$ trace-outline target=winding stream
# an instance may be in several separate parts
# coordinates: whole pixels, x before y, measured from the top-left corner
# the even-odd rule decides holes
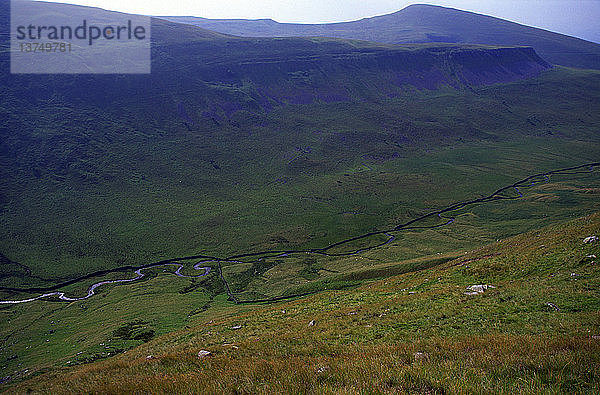
[[[392,243],[395,239],[394,232],[421,229],[434,229],[450,225],[455,221],[455,217],[447,214],[458,211],[466,207],[503,200],[515,200],[523,198],[523,190],[545,182],[549,182],[552,175],[572,175],[592,173],[600,166],[600,162],[594,162],[532,175],[499,189],[487,196],[454,203],[440,210],[433,211],[389,229],[367,233],[340,241],[321,248],[298,250],[273,250],[240,254],[225,258],[221,258],[201,255],[169,259],[139,267],[127,266],[110,270],[97,272],[49,287],[41,288],[18,288],[0,287],[4,291],[31,293],[42,292],[40,296],[19,300],[10,300],[0,301],[0,304],[16,304],[27,303],[50,297],[56,297],[60,300],[68,302],[85,300],[93,296],[97,288],[103,285],[135,282],[144,277],[143,270],[163,266],[177,266],[176,271],[170,274],[185,278],[194,278],[207,276],[211,271],[211,267],[206,265],[210,263],[215,263],[218,269],[218,274],[223,283],[230,300],[237,304],[273,302],[307,295],[318,291],[301,294],[256,300],[240,300],[231,289],[229,284],[223,274],[221,263],[254,263],[262,261],[268,258],[284,258],[299,254],[312,254],[331,257],[340,257],[360,254]],[[91,285],[88,289],[87,295],[80,297],[68,297],[58,289],[95,277],[128,270],[133,270],[136,276],[128,279],[106,280]],[[333,249],[374,236],[386,236],[386,241],[365,247],[359,248],[344,252],[329,252]],[[190,276],[180,273],[185,266],[180,261],[197,260],[192,269],[197,270],[204,270],[204,273]],[[438,224],[418,226],[418,223],[432,218],[436,218],[443,222]],[[505,194],[512,191],[512,196]]]
[[[195,270],[204,270],[204,273],[198,275],[190,276],[181,274],[180,271],[184,268],[184,264],[172,263],[158,264],[139,269],[134,272],[136,276],[129,279],[107,280],[96,283],[89,287],[87,295],[80,297],[67,297],[64,292],[55,292],[45,293],[36,297],[26,299],[18,300],[0,301],[0,304],[15,304],[26,303],[50,297],[58,297],[58,299],[69,302],[85,300],[91,297],[95,294],[95,290],[102,285],[111,284],[126,283],[136,281],[144,277],[143,270],[156,267],[171,265],[178,266],[177,270],[173,274],[179,277],[186,278],[194,278],[207,276],[211,272],[211,267],[198,267],[203,261],[193,266]]]

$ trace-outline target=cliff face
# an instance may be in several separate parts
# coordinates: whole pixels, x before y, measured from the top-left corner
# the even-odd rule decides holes
[[[164,47],[164,58],[172,61],[158,65],[155,72],[167,74],[178,68],[176,63],[193,64],[191,74],[203,81],[215,84],[242,85],[252,85],[264,98],[280,103],[300,103],[360,100],[392,96],[408,89],[427,89],[431,90],[447,87],[461,89],[467,87],[509,82],[536,76],[551,66],[537,55],[533,49],[524,47],[500,48],[465,46],[423,46],[401,47],[397,46],[356,48],[344,42],[312,42],[295,39],[282,39],[273,47],[267,38],[256,41],[231,41],[226,44],[218,43],[203,44],[192,53],[187,45]]]
[[[250,80],[271,98],[296,103],[305,103],[313,101],[332,101],[363,100],[367,97],[393,96],[401,91],[414,88],[432,90],[444,87],[463,88],[467,86],[475,86],[514,81],[535,76],[550,66],[535,54],[531,48],[473,49],[448,48],[433,48],[413,51],[387,51],[329,56],[309,57],[302,59],[268,59],[234,64],[207,69],[205,74],[217,80],[232,82]]]
[[[188,42],[156,41],[152,55],[152,73],[148,75],[119,76],[111,75],[47,75],[42,81],[37,76],[0,74],[4,92],[28,101],[29,92],[35,92],[35,101],[60,96],[64,101],[80,105],[111,106],[133,96],[142,104],[153,102],[157,97],[202,98],[202,102],[225,103],[233,108],[247,108],[247,97],[239,102],[232,90],[241,89],[251,93],[253,111],[267,110],[278,105],[344,101],[366,101],[392,97],[408,90],[419,89],[433,90],[448,87],[459,89],[467,87],[509,82],[532,77],[551,66],[539,57],[533,49],[524,47],[499,48],[475,46],[434,46],[430,45],[394,46],[381,46],[363,42],[352,42],[340,40],[314,40],[298,38],[280,39],[241,39],[232,37],[209,39],[201,38]],[[2,69],[8,70],[8,59],[4,58]],[[24,91],[23,86],[32,87]]]
[[[536,76],[542,71],[552,67],[537,55],[533,48],[498,48],[500,49],[480,50],[463,50],[450,52],[448,56],[450,67],[455,68],[457,74],[463,83],[471,85],[485,85],[497,83],[511,82],[517,80]]]

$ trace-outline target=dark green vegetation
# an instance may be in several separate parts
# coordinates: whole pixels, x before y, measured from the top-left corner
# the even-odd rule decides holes
[[[56,369],[16,385],[11,391],[39,390],[55,393],[85,392],[228,393],[529,393],[598,393],[600,389],[600,324],[598,313],[600,306],[600,277],[597,260],[586,257],[600,255],[600,242],[584,243],[586,237],[600,234],[600,213],[504,240],[463,254],[458,258],[413,272],[368,283],[358,289],[329,292],[205,323],[190,329],[163,336],[131,351],[107,360],[69,370]],[[495,286],[479,295],[465,295],[466,288],[477,283]],[[213,355],[202,359],[197,358],[198,350],[209,350]]]
[[[157,21],[153,27],[154,53],[152,76],[20,76],[0,75],[2,82],[2,174],[2,223],[0,251],[11,260],[30,267],[35,277],[32,286],[46,286],[95,271],[206,252],[221,256],[254,249],[262,250],[282,244],[294,247],[316,246],[374,229],[392,218],[410,218],[419,208],[419,186],[453,182],[426,178],[437,170],[417,169],[430,148],[443,149],[461,141],[483,145],[529,134],[547,134],[549,128],[579,139],[577,128],[589,135],[587,124],[594,124],[596,113],[563,111],[567,119],[530,120],[531,114],[514,113],[507,101],[506,119],[487,119],[489,109],[508,99],[480,98],[466,90],[469,79],[520,79],[546,67],[532,52],[516,49],[421,49],[391,48],[332,40],[255,40],[223,38],[201,30]],[[545,77],[571,87],[570,77],[584,85],[577,104],[592,108],[598,75],[557,71]],[[449,87],[442,91],[416,91],[409,81],[390,85],[391,78],[403,73],[416,80],[432,81],[418,72],[422,70],[439,76],[437,87]],[[448,190],[443,200],[427,202],[433,207],[473,193],[476,188],[455,185],[465,191],[461,197]],[[312,61],[290,61],[292,54],[314,53],[323,54]],[[555,105],[558,86],[549,83],[547,100]],[[418,65],[406,71],[404,63],[392,61],[405,57]],[[281,59],[276,70],[264,64],[264,59]],[[539,92],[531,88],[531,105],[537,107]],[[381,197],[370,193],[374,186],[385,191]],[[490,64],[469,62],[491,56]],[[548,122],[531,131],[534,122]],[[563,113],[549,109],[550,118]],[[18,277],[3,282],[22,283]],[[548,139],[563,147],[563,140]],[[399,199],[399,191],[411,189]],[[556,165],[547,159],[545,168]],[[174,36],[183,42],[168,41]]]
[[[37,200],[39,208],[29,217],[3,213],[4,232],[34,233],[32,240],[46,240],[40,260],[28,258],[36,249],[17,248],[7,236],[5,253],[12,261],[29,264],[35,276],[55,278],[49,282],[25,276],[25,269],[15,264],[17,277],[3,278],[3,285],[48,284],[99,269],[130,263],[141,264],[175,256],[198,253],[213,253],[221,256],[268,249],[319,247],[359,233],[383,228],[462,199],[489,192],[535,171],[593,160],[598,154],[596,137],[590,132],[594,118],[596,74],[559,69],[548,72],[537,80],[475,89],[475,93],[456,91],[414,93],[410,98],[389,100],[378,106],[352,103],[318,104],[277,109],[265,118],[289,122],[285,138],[316,150],[305,153],[285,146],[284,136],[268,133],[270,146],[261,146],[261,135],[245,136],[241,141],[227,140],[212,132],[209,139],[181,127],[179,138],[187,136],[191,142],[199,140],[220,156],[219,169],[194,158],[195,146],[174,143],[175,137],[163,137],[169,144],[156,147],[172,148],[174,161],[164,170],[184,172],[195,165],[203,170],[203,176],[219,182],[221,177],[231,180],[231,186],[221,180],[221,189],[194,186],[192,178],[178,178],[187,183],[178,189],[154,172],[156,164],[148,163],[145,178],[121,182],[125,191],[110,182],[86,183],[70,173],[63,182],[40,179],[53,200]],[[5,375],[14,378],[24,369],[103,358],[144,341],[115,339],[113,332],[126,323],[143,320],[159,335],[239,310],[228,304],[220,282],[213,275],[201,280],[185,280],[159,273],[135,284],[99,289],[99,295],[85,302],[72,304],[45,302],[1,308],[4,316],[2,358]],[[361,256],[322,260],[301,259],[281,265],[223,265],[224,273],[244,299],[291,294],[358,285],[360,281],[403,272],[405,267],[393,266],[389,262],[473,248],[493,240],[598,208],[599,177],[594,174],[581,177],[552,178],[550,183],[539,185],[522,200],[478,207],[464,213],[450,228],[405,234],[390,245]],[[404,108],[403,117],[422,127],[423,140],[389,149],[390,133],[373,133],[382,139],[343,142],[340,133],[309,133],[315,126],[314,113],[336,126],[348,117],[355,123],[346,127],[348,137],[370,136],[367,122],[350,110],[359,108],[366,114],[373,113],[394,117],[393,109]],[[463,142],[446,140],[434,132],[443,128],[446,121],[458,134],[471,121],[490,132],[490,140],[463,137]],[[274,159],[262,171],[259,160],[243,150],[244,141],[255,149],[268,151]],[[516,96],[518,101],[493,119],[486,110]],[[54,233],[46,234],[34,224],[40,223],[58,230],[68,239],[56,246],[52,242]],[[87,251],[79,231],[88,237],[95,228],[97,240],[106,240],[105,233],[115,235],[105,243],[97,242]],[[236,162],[255,170],[240,170],[252,180],[235,185]],[[21,191],[22,208],[33,202],[39,190],[28,188]],[[554,92],[569,92],[570,87],[578,87],[570,98],[581,96],[579,103],[566,103]],[[92,281],[63,289],[69,295],[82,295]],[[361,154],[379,152],[389,152],[388,161],[360,158]],[[429,262],[415,262],[409,272],[440,263],[433,258]],[[298,155],[294,162],[305,164],[296,170],[281,153]],[[74,205],[79,211],[62,211],[51,202]],[[219,144],[228,141],[235,155],[225,156]],[[89,192],[69,194],[68,184]],[[147,219],[128,224],[137,212]],[[437,121],[422,122],[424,116],[439,117]],[[19,298],[25,295],[4,293],[3,297]],[[317,154],[324,146],[330,157]],[[52,321],[61,327],[51,334]],[[532,89],[531,96],[514,94]],[[296,122],[302,128],[304,133],[294,132]],[[307,166],[318,159],[320,167]],[[30,228],[19,224],[31,220]],[[110,188],[98,196],[99,188]],[[82,254],[71,253],[76,246]],[[82,209],[87,219],[80,221]],[[340,115],[326,109],[339,109]],[[135,198],[124,196],[130,190]],[[518,126],[508,129],[509,121]],[[109,158],[120,158],[114,151]],[[443,115],[451,110],[452,118]]]
[[[549,67],[532,49],[434,44],[399,46],[330,39],[242,39],[157,20],[153,24],[153,74],[148,76],[8,76],[6,52],[0,53],[0,268],[0,288],[50,287],[90,273],[191,255],[228,256],[262,251],[319,248],[353,236],[388,228],[456,202],[487,194],[531,174],[596,161],[600,156],[599,134],[600,72]],[[97,295],[83,302],[67,303],[51,300],[0,308],[0,376],[13,380],[34,372],[106,358],[178,330],[258,308],[231,305],[214,263],[207,278],[184,279],[173,276],[169,267],[150,268],[142,280],[127,285],[99,287]],[[598,210],[600,182],[596,173],[555,177],[534,187],[522,199],[470,207],[449,227],[401,233],[392,243],[360,255],[336,258],[304,256],[244,263],[222,263],[222,273],[242,300],[286,296],[338,288],[351,295],[363,282],[404,273],[416,282],[466,251],[512,235]],[[134,276],[128,271],[89,279],[60,289],[72,296],[84,295],[91,283]],[[550,354],[572,343],[509,338],[519,345],[544,345]],[[1,291],[0,299],[21,299],[38,294]],[[472,322],[463,317],[458,321],[459,336],[468,336]],[[354,338],[373,339],[382,333],[370,330]],[[314,296],[313,300],[326,306],[328,297]],[[383,242],[387,238],[379,236],[367,242]],[[481,340],[480,347],[499,347]],[[457,350],[470,346],[457,340]],[[184,274],[197,274],[188,266]],[[300,360],[304,353],[292,348]]]
[[[31,286],[46,286],[95,271],[129,265],[139,265],[173,257],[200,254],[220,256],[270,249],[316,248],[369,231],[384,229],[433,209],[492,190],[535,172],[592,161],[598,157],[597,135],[599,74],[557,68],[532,81],[466,90],[416,91],[376,103],[345,102],[282,106],[252,115],[241,110],[217,124],[199,121],[188,129],[177,113],[176,102],[158,104],[144,119],[137,120],[134,109],[110,112],[64,104],[41,107],[26,105],[6,111],[5,122],[19,125],[4,129],[2,181],[3,206],[0,250],[10,260],[30,267],[34,275],[51,280],[27,279]],[[515,211],[500,224],[487,218],[472,224],[482,229],[484,240],[497,238],[492,229],[513,233],[539,224],[540,206],[527,213]],[[25,286],[20,278],[4,278],[3,285]],[[565,209],[584,210],[579,201],[572,201]],[[186,110],[195,117],[201,109],[189,104]],[[149,105],[133,98],[127,104],[133,107]],[[61,128],[55,125],[57,113],[65,115]],[[548,214],[557,213],[551,204]]]
[[[449,43],[474,43],[492,45],[518,45],[531,46],[546,60],[554,64],[573,67],[600,69],[600,44],[595,43],[540,29],[522,25],[496,18],[450,8],[428,5],[412,5],[395,13],[351,22],[324,24],[301,24],[279,23],[272,20],[215,20],[193,17],[166,17],[172,21],[191,24],[214,31],[239,36],[262,37],[317,36],[356,39],[395,44],[440,42]]]

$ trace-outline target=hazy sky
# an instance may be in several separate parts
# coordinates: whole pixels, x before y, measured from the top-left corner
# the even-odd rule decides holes
[[[111,10],[150,15],[189,15],[210,18],[242,18],[247,19],[270,18],[280,22],[314,23],[323,22],[348,21],[397,11],[410,4],[423,3],[447,6],[494,16],[525,24],[600,42],[600,0],[439,0],[433,1],[385,0],[210,0],[67,0],[62,2],[100,7]]]

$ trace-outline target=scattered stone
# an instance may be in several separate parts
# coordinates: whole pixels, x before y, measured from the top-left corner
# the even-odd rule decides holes
[[[281,312],[282,314],[286,314],[286,310],[282,310]]]
[[[213,354],[209,351],[205,350],[200,350],[198,353],[198,358],[203,358],[208,357]]]
[[[545,304],[551,308],[556,311],[560,311],[560,309],[554,304],[550,302],[548,302]]]
[[[322,366],[317,369],[317,373],[320,374],[325,372],[325,371],[329,370],[329,367],[327,366]]]
[[[427,353],[421,352],[416,352],[414,355],[415,361],[425,361],[429,359],[429,355]]]
[[[482,294],[489,289],[491,289],[495,288],[494,286],[481,284],[482,285],[474,285],[467,287],[467,291],[464,293],[467,295],[475,295]]]
[[[412,295],[417,293],[415,291],[411,291],[407,294]]]
[[[583,242],[587,244],[587,243],[591,243],[599,241],[597,236],[591,236],[584,239]]]
[[[152,355],[148,355],[147,357],[146,355],[146,360],[152,360],[156,358]]]
[[[240,325],[235,325],[237,326],[232,326],[231,329],[234,330],[238,330],[242,328],[242,326]]]
[[[309,327],[315,326],[316,322],[313,320],[311,320],[308,324]]]
[[[595,263],[595,259],[598,257],[594,254],[591,254],[586,256],[579,261],[580,264],[587,264],[594,265]]]

